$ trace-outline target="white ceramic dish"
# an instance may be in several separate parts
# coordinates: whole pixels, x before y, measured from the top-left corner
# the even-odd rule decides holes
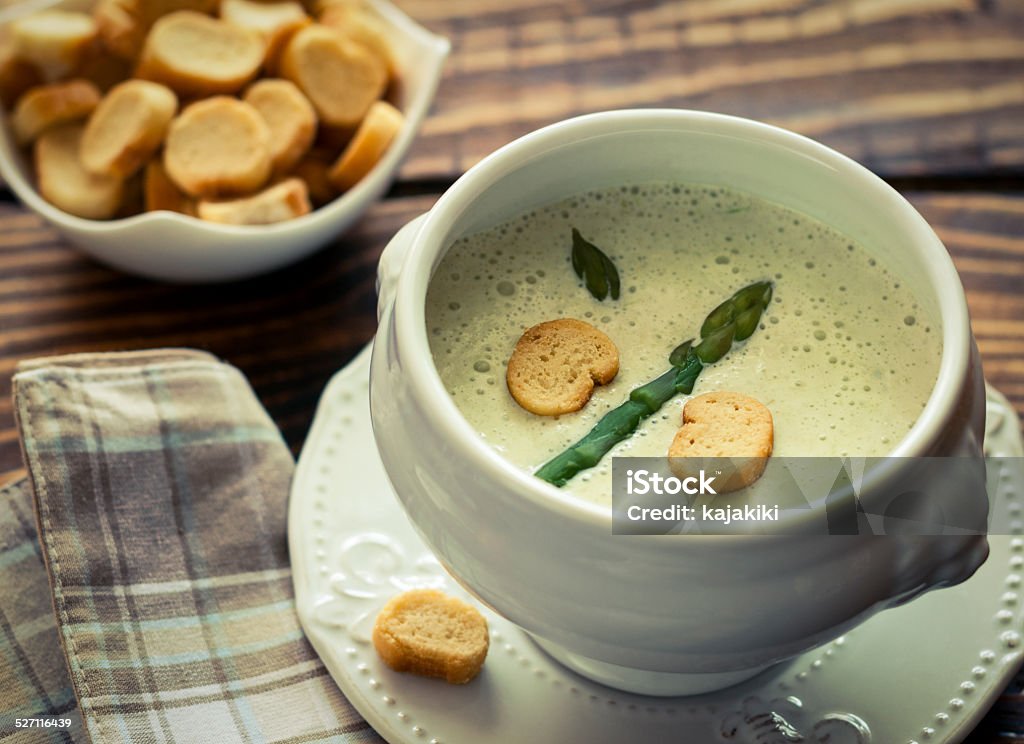
[[[368,357],[366,350],[332,380],[322,397],[293,482],[289,515],[289,540],[298,611],[304,630],[345,695],[384,738],[393,744],[490,744],[529,741],[538,744],[639,744],[684,741],[688,744],[784,744],[798,741],[820,744],[954,744],[971,731],[1020,666],[1024,653],[1020,632],[1024,613],[1019,596],[1024,566],[1024,538],[992,535],[990,560],[967,582],[881,613],[831,643],[771,669],[743,685],[704,696],[680,699],[642,697],[612,690],[574,675],[538,649],[524,632],[485,608],[492,633],[491,650],[480,678],[462,688],[384,668],[368,639],[374,615],[390,596],[412,586],[435,586],[467,597],[414,532],[387,481],[371,434],[367,399]],[[1024,456],[1015,413],[998,393],[989,391],[986,451],[998,456]],[[1019,512],[1024,494],[1024,474],[1017,459],[1014,469],[998,474],[1003,504],[1010,513]]]
[[[401,84],[396,103],[407,118],[403,129],[372,173],[343,195],[306,216],[278,224],[254,227],[211,224],[171,212],[152,212],[112,221],[87,220],[70,215],[46,202],[35,190],[30,165],[12,140],[5,118],[0,128],[0,175],[21,201],[54,226],[67,239],[98,260],[127,272],[157,279],[180,282],[209,282],[231,280],[257,275],[297,261],[340,236],[386,191],[425,117],[440,80],[450,43],[420,27],[386,0],[368,0],[389,27]],[[88,10],[91,0],[44,0],[22,4],[0,11],[0,27],[23,14],[49,7]]]
[[[986,557],[985,536],[960,534],[925,540],[909,535],[829,536],[807,527],[826,510],[823,502],[784,523],[801,533],[788,536],[611,537],[611,510],[552,486],[502,457],[461,414],[433,364],[424,309],[431,275],[453,241],[513,216],[586,190],[659,179],[728,186],[786,206],[836,228],[874,254],[911,290],[943,342],[938,374],[922,413],[885,463],[890,472],[906,474],[909,456],[970,457],[970,483],[955,484],[935,469],[918,471],[915,486],[933,502],[967,512],[976,524],[988,510],[981,448],[985,411],[984,381],[959,277],[945,248],[926,222],[902,196],[860,164],[806,137],[756,121],[702,111],[643,109],[602,112],[562,121],[529,134],[499,149],[464,174],[427,213],[399,232],[385,250],[380,263],[380,317],[372,361],[371,406],[374,432],[386,471],[412,522],[445,567],[480,600],[525,630],[550,653],[581,674],[609,686],[644,694],[679,695],[710,691],[748,679],[774,663],[826,643],[881,609],[903,603],[923,592],[967,579]],[[865,482],[858,497],[870,509],[892,497],[885,477]],[[878,412],[864,410],[865,422]]]

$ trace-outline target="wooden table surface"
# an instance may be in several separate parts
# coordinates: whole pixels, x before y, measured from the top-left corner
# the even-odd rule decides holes
[[[527,131],[577,113],[613,108],[662,106],[706,109],[763,119],[811,136],[865,163],[904,193],[932,224],[949,249],[964,282],[987,378],[1024,413],[1024,0],[712,0],[666,2],[613,0],[397,0],[410,15],[452,40],[453,50],[437,102],[392,191],[354,230],[317,255],[291,268],[254,280],[217,287],[169,286],[125,276],[82,257],[9,194],[0,192],[0,482],[18,475],[21,465],[10,400],[10,379],[18,360],[47,354],[167,346],[206,348],[241,368],[297,453],[325,383],[374,333],[374,271],[379,252],[398,227],[425,210],[454,179],[489,151]],[[1002,696],[969,743],[1024,741],[1024,676]]]

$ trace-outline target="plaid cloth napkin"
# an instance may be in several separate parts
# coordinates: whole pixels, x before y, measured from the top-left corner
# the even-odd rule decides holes
[[[14,381],[16,411],[29,479],[0,491],[0,690],[0,742],[156,742],[172,744],[254,742],[381,742],[344,699],[302,633],[294,608],[286,539],[286,505],[294,461],[242,374],[203,352],[161,351],[49,358],[21,364]],[[16,719],[37,716],[70,719],[70,728],[16,728]]]

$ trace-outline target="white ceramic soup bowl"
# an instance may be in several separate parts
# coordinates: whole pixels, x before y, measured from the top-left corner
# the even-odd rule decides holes
[[[661,179],[721,185],[745,191],[808,214],[859,241],[908,283],[943,343],[939,375],[921,416],[891,454],[900,456],[959,455],[980,459],[984,420],[983,380],[961,284],[946,249],[920,215],[894,190],[857,163],[805,137],[754,121],[702,112],[675,110],[625,110],[588,115],[549,126],[503,147],[466,173],[428,212],[405,227],[385,250],[380,269],[380,320],[371,367],[371,408],[375,434],[388,475],[412,522],[452,575],[476,597],[525,630],[551,655],[581,674],[614,687],[649,694],[693,694],[737,683],[769,665],[828,641],[874,613],[934,587],[956,583],[971,575],[988,554],[985,536],[878,537],[870,536],[612,536],[610,509],[582,501],[511,464],[485,444],[447,394],[432,360],[425,322],[425,298],[431,276],[451,242],[518,214],[586,190]],[[982,482],[964,496],[984,514],[987,502]]]
[[[96,259],[119,270],[149,278],[174,282],[203,283],[236,280],[259,275],[294,263],[339,238],[387,191],[425,118],[441,78],[450,43],[421,27],[387,0],[368,0],[370,6],[387,30],[393,52],[398,82],[392,102],[405,114],[404,125],[380,161],[360,182],[332,201],[301,217],[269,225],[231,225],[214,223],[168,211],[146,212],[122,219],[92,220],[70,215],[46,201],[38,192],[28,154],[16,145],[0,106],[0,176],[21,201],[53,226],[65,238]],[[6,24],[38,10],[53,8],[88,12],[96,0],[31,0],[0,9],[0,40],[4,37]]]

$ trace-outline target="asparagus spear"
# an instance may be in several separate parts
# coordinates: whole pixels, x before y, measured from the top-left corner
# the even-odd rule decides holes
[[[588,290],[597,300],[602,301],[610,294],[612,300],[617,300],[620,295],[620,278],[614,263],[596,246],[585,239],[576,228],[572,228],[572,247],[571,256],[573,269],[578,276],[584,279]]]
[[[657,412],[662,405],[678,394],[690,394],[704,366],[716,362],[726,355],[735,342],[747,340],[756,329],[761,316],[772,297],[771,281],[762,281],[744,287],[717,307],[707,316],[700,329],[701,340],[694,346],[693,339],[684,342],[674,349],[669,358],[671,368],[653,380],[631,391],[628,400],[606,414],[584,437],[541,467],[535,474],[540,478],[560,487],[579,472],[594,467],[612,447],[632,434],[643,419]]]

